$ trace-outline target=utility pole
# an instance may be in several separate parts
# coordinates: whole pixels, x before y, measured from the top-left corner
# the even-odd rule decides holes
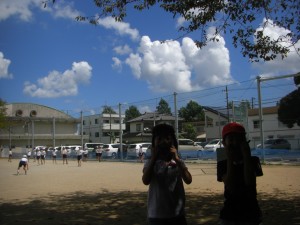
[[[81,118],[80,132],[81,138],[81,145],[83,149],[83,112],[82,111],[80,112]]]
[[[121,108],[121,103],[119,103],[119,145],[120,143],[119,147],[120,151],[121,161],[123,161],[123,145],[122,141],[123,143],[122,136],[122,123]]]
[[[253,110],[254,106],[254,99],[256,98],[252,97],[251,100],[251,107]]]
[[[174,103],[175,117],[175,129],[176,137],[178,140],[178,119],[177,104],[177,94],[178,93],[174,92]]]
[[[228,100],[229,102],[228,97],[228,89],[227,84],[225,89],[226,97],[226,101],[227,115],[227,121],[230,122],[229,113],[229,104]]]

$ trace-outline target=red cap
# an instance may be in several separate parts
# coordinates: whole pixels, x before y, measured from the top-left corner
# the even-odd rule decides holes
[[[241,124],[234,122],[232,122],[227,124],[223,127],[222,134],[222,135],[223,140],[225,136],[230,133],[240,133],[245,134],[246,132],[245,133],[245,129]]]

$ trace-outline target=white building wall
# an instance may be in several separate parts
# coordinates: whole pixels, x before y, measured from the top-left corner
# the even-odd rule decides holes
[[[268,115],[263,115],[263,129],[264,137],[265,139],[272,138],[284,138],[288,140],[291,144],[292,149],[298,149],[300,148],[299,144],[300,136],[300,127],[296,125],[292,128],[287,127],[278,120],[278,115],[276,114],[266,114]],[[255,128],[254,125],[254,121],[259,121],[259,117],[260,116],[257,115],[253,116],[249,116],[248,119],[248,126],[249,132],[248,137],[251,141],[250,143],[251,147],[254,147],[261,142],[260,139],[260,127]]]
[[[211,118],[213,121],[211,126],[208,126],[206,121],[205,126],[205,128],[204,128],[206,135],[207,140],[216,139],[221,139],[221,134],[223,127],[227,122],[227,119],[214,113],[205,110],[205,116]],[[220,127],[219,125],[220,123]]]

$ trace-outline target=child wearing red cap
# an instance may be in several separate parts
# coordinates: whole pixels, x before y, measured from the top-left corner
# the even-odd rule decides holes
[[[251,156],[251,152],[249,144],[246,139],[246,133],[244,127],[237,123],[230,123],[225,125],[222,131],[223,144],[224,146],[227,159],[217,163],[217,180],[220,182],[224,182],[224,205],[220,212],[220,225],[259,225],[262,220],[262,214],[257,200],[256,181],[256,176],[262,176],[262,172],[258,157]]]

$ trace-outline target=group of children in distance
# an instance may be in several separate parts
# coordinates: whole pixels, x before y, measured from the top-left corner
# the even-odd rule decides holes
[[[157,124],[152,131],[152,144],[151,157],[144,163],[142,180],[145,185],[149,185],[148,196],[148,221],[149,225],[187,225],[185,213],[185,191],[183,183],[192,184],[192,177],[185,163],[178,155],[178,144],[173,126],[165,124]],[[262,215],[257,199],[256,182],[256,176],[261,176],[263,175],[259,160],[257,157],[251,155],[249,143],[246,139],[246,132],[242,125],[233,122],[225,125],[222,131],[222,139],[227,159],[217,162],[217,180],[224,183],[224,204],[220,212],[220,225],[261,225]],[[26,175],[28,168],[28,160],[25,154],[20,161],[17,174],[22,166]],[[78,166],[81,166],[81,162],[83,151],[81,148],[77,153]]]

